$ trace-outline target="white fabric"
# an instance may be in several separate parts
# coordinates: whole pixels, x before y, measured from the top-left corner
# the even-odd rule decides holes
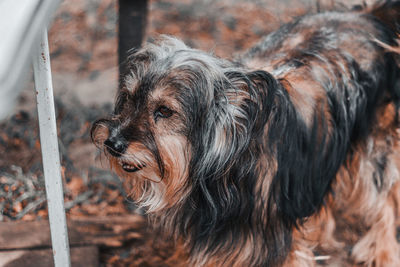
[[[0,0],[0,94],[0,120],[4,118],[10,113],[20,89],[21,85],[20,81],[24,81],[31,62],[31,55],[33,47],[39,43],[40,33],[47,25],[52,15],[62,0]]]

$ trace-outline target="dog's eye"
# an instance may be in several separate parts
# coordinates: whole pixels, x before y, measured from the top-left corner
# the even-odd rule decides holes
[[[167,118],[172,116],[173,112],[172,110],[164,106],[160,106],[159,108],[155,110],[154,115],[154,119],[157,120],[159,118]]]

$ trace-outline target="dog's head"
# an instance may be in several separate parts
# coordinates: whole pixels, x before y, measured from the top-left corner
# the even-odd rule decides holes
[[[94,123],[92,130],[92,137],[95,143],[104,150],[113,168],[120,176],[128,179],[135,199],[150,211],[156,211],[183,202],[194,186],[199,186],[203,179],[210,179],[215,176],[223,176],[239,159],[239,155],[249,143],[252,136],[253,128],[257,127],[255,118],[262,107],[257,94],[264,93],[257,91],[256,85],[262,74],[240,72],[238,66],[200,51],[189,48],[179,41],[170,37],[164,37],[156,44],[150,44],[140,50],[133,53],[128,59],[129,71],[125,77],[123,89],[119,92],[112,117],[108,119],[101,119]]]

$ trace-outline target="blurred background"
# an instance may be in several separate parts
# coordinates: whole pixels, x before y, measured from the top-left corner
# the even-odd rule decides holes
[[[111,112],[113,100],[118,89],[119,73],[119,64],[123,61],[124,55],[118,58],[119,47],[132,41],[132,46],[139,46],[142,41],[161,34],[175,35],[190,46],[212,52],[221,57],[232,58],[254,45],[259,39],[295,17],[310,13],[348,9],[356,5],[368,5],[372,1],[350,0],[250,0],[159,0],[137,1],[136,10],[119,7],[119,3],[135,1],[113,0],[67,0],[60,5],[49,28],[49,42],[58,127],[67,218],[77,218],[81,216],[112,216],[133,213],[141,214],[126,194],[119,179],[107,170],[107,163],[98,154],[89,137],[90,125],[94,120]],[[13,114],[7,119],[0,123],[0,222],[46,220],[47,215],[35,99],[33,81],[29,80],[25,84]],[[154,240],[154,236],[144,228],[143,234],[115,249],[104,247],[100,249],[100,264],[104,266],[174,266],[169,259],[172,248],[167,240]],[[133,17],[141,23],[133,25],[119,19],[120,15]],[[125,42],[119,44],[119,37],[135,39]]]

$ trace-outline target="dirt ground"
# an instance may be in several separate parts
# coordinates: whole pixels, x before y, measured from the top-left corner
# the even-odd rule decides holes
[[[110,215],[140,212],[126,194],[119,178],[108,171],[107,166],[89,140],[90,125],[95,119],[110,113],[118,82],[117,47],[117,0],[70,0],[63,2],[55,17],[51,27],[49,37],[56,102],[57,117],[67,216]],[[331,10],[343,10],[363,1],[338,1],[284,0],[280,1],[208,0],[197,1],[193,0],[150,0],[146,39],[161,34],[170,34],[182,39],[191,46],[208,51],[225,58],[231,58],[255,44],[259,38],[276,29],[281,25],[300,15]],[[32,81],[28,81],[13,116],[0,124],[0,221],[21,220],[38,220],[47,218],[46,206],[37,119]],[[101,250],[101,261],[104,266],[167,266],[167,260],[174,247],[166,240],[154,240],[154,236],[146,231],[145,238],[118,250]]]

